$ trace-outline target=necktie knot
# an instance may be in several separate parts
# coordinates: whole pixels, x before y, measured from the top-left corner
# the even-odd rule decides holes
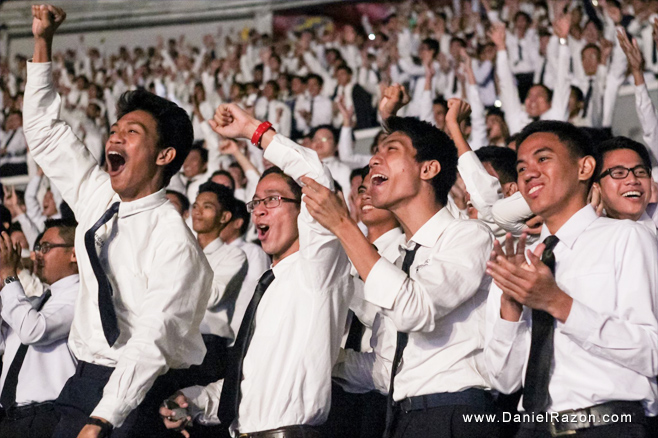
[[[404,249],[405,253],[405,256],[403,260],[402,269],[406,274],[409,274],[410,268],[414,260],[416,253],[418,250],[420,246],[417,242],[415,245],[412,249]]]

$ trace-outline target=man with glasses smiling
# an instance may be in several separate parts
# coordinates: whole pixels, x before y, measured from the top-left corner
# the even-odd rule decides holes
[[[274,132],[269,122],[261,123],[234,104],[222,104],[217,110],[211,125],[216,132],[227,138],[251,138],[253,144],[264,148],[264,158],[278,166],[266,170],[260,178],[253,200],[248,204],[263,250],[272,257],[272,268],[264,273],[256,287],[238,332],[224,380],[203,387],[197,386],[184,389],[173,397],[177,404],[188,409],[189,417],[176,422],[176,412],[163,407],[159,410],[168,428],[181,430],[192,418],[202,424],[222,424],[230,429],[234,436],[268,438],[319,437],[318,426],[326,421],[329,412],[331,393],[331,367],[337,360],[353,289],[349,260],[335,236],[313,219],[301,201],[302,191],[298,181],[304,176],[309,176],[324,186],[333,189],[333,180],[316,153]]]
[[[3,232],[0,241],[0,276],[2,280],[0,342],[0,348],[4,354],[2,372],[0,379],[0,402],[2,409],[0,428],[0,437],[30,436],[41,437],[50,437],[60,417],[54,407],[54,402],[67,380],[75,371],[75,362],[67,346],[67,340],[73,317],[75,302],[79,287],[78,267],[74,245],[76,223],[60,219],[47,221],[43,237],[35,246],[37,272],[41,280],[49,286],[41,297],[28,298],[17,278],[17,270],[20,260],[20,245],[12,245],[8,235]]]

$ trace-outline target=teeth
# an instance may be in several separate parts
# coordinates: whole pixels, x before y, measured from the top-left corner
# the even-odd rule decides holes
[[[374,209],[375,208],[371,205],[365,205],[363,206],[362,207],[362,211],[369,211]]]
[[[642,194],[638,191],[630,191],[625,193],[621,196],[626,197],[640,197],[641,195]]]
[[[110,151],[109,150],[108,155],[116,155],[121,156],[121,154],[115,151]]]
[[[539,186],[534,186],[534,187],[530,189],[528,193],[531,194],[535,192],[544,186],[542,185],[537,185]]]
[[[373,177],[371,178],[380,178],[384,180],[385,180],[389,179],[384,175],[380,174],[375,174],[371,176]]]

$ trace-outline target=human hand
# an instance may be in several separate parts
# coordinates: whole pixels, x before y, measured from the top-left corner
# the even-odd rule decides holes
[[[323,226],[336,235],[336,231],[340,226],[350,222],[351,220],[344,198],[340,197],[327,188],[308,177],[302,177],[301,182],[306,185],[302,189],[303,194],[306,195],[303,199],[311,216]]]
[[[259,121],[235,104],[231,103],[229,104],[221,104],[216,110],[213,119],[208,121],[213,130],[224,137],[231,138],[251,138],[251,137],[259,125]]]
[[[618,39],[621,47],[628,60],[628,65],[633,73],[643,73],[644,69],[644,61],[643,56],[637,41],[634,37],[631,43],[624,28],[619,27],[617,30]]]
[[[167,429],[178,431],[187,438],[191,437],[189,433],[185,428],[192,420],[190,416],[182,419],[176,420],[175,419],[178,413],[172,409],[167,408],[164,404],[159,408],[159,413]],[[178,392],[173,396],[173,402],[177,404],[179,408],[186,409],[189,405],[189,401],[182,393]],[[172,400],[172,397],[165,402]]]
[[[66,14],[63,9],[52,5],[32,5],[32,12],[33,19],[32,24],[32,32],[35,38],[40,39],[52,40],[54,34],[57,29],[66,18]]]
[[[525,229],[524,227],[523,232],[529,235],[539,235],[544,222],[543,218],[540,216],[534,216],[525,222]]]
[[[10,211],[12,219],[14,219],[23,213],[19,205],[18,198],[14,186],[3,186],[4,195],[3,202],[4,206]]]
[[[21,258],[21,251],[22,249],[20,243],[13,244],[8,233],[2,232],[0,235],[0,278],[4,279],[11,276],[16,276]]]
[[[471,108],[469,104],[465,101],[457,98],[450,98],[447,103],[448,107],[448,111],[446,115],[446,124],[452,128],[459,129],[461,122],[465,120],[471,113]]]
[[[239,153],[240,153],[239,146],[238,148],[237,142],[231,139],[226,139],[219,144],[219,149],[222,154],[226,154],[235,155]]]
[[[399,110],[410,102],[410,98],[406,90],[402,85],[395,83],[385,89],[379,105],[379,110],[381,115],[384,120],[391,116],[396,115]]]
[[[489,37],[495,45],[498,51],[506,50],[506,26],[502,23],[493,23],[489,31]]]

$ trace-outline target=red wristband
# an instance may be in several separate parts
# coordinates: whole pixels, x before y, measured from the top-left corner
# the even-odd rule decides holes
[[[267,121],[261,123],[255,131],[251,139],[251,143],[255,146],[260,147],[260,143],[261,139],[265,132],[271,128],[272,127],[272,123]]]

